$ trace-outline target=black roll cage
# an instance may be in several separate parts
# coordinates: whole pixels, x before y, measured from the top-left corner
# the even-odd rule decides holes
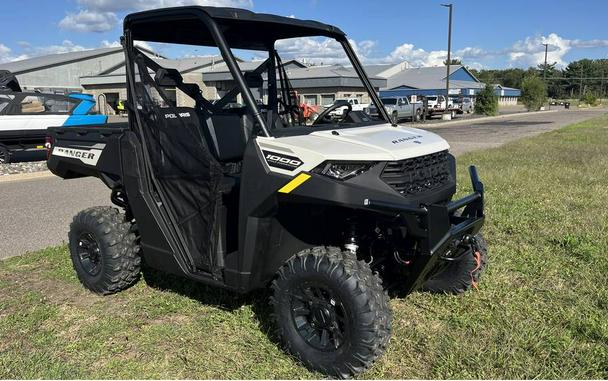
[[[388,114],[370,82],[359,60],[343,32],[335,27],[313,22],[266,15],[228,8],[200,7],[184,7],[180,8],[170,8],[138,13],[128,16],[124,23],[124,35],[121,39],[125,53],[126,59],[127,75],[131,83],[135,81],[134,68],[135,48],[133,42],[133,35],[135,20],[152,20],[171,17],[173,22],[178,21],[180,16],[185,19],[191,20],[193,16],[207,28],[216,46],[219,50],[234,80],[249,111],[259,125],[264,136],[271,137],[269,126],[272,118],[272,113],[277,113],[277,102],[278,98],[276,78],[273,74],[268,76],[269,103],[271,112],[265,120],[242,73],[219,24],[214,17],[209,14],[214,12],[220,15],[216,19],[221,20],[229,19],[223,12],[233,12],[232,18],[238,19],[240,13],[253,18],[267,19],[271,22],[279,21],[276,26],[280,28],[282,23],[286,29],[289,22],[303,24],[319,24],[318,30],[312,25],[306,34],[296,33],[292,36],[281,36],[281,38],[293,38],[309,36],[325,36],[334,39],[340,43],[353,67],[376,106],[385,121],[390,121]],[[275,72],[278,62],[280,69],[279,73],[282,91],[287,91],[288,95],[284,101],[291,107],[290,87],[279,59],[274,47],[276,39],[269,39],[266,43],[266,49],[269,54],[269,58],[257,70],[264,66],[268,66],[268,72]],[[134,105],[133,90],[128,96],[128,104]],[[170,42],[174,43],[194,43],[185,39]]]

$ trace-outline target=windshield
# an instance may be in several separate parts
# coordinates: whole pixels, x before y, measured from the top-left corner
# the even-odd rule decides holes
[[[396,105],[397,101],[397,99],[395,98],[382,98],[381,100],[384,105]]]
[[[326,125],[337,127],[371,123],[379,121],[381,117],[376,112],[373,117],[369,113],[370,107],[377,108],[370,93],[357,73],[344,48],[340,42],[331,38],[311,36],[278,40],[274,43],[275,50],[274,55],[275,65],[274,76],[267,76],[261,88],[250,87],[251,91],[260,95],[258,102],[262,112],[276,109],[281,123],[272,122],[268,128],[272,130],[298,126],[319,127]],[[377,93],[385,84],[386,80],[382,78],[370,78],[373,91]],[[257,52],[253,55],[260,60],[269,55],[265,52]],[[276,98],[271,89],[276,88]],[[272,105],[275,98],[277,105]],[[238,62],[242,68],[244,63]]]
[[[437,97],[435,96],[430,96],[426,98],[430,101],[436,101],[437,99]]]

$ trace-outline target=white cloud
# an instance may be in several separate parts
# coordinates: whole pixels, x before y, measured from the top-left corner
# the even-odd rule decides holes
[[[413,44],[406,43],[396,47],[387,57],[382,60],[388,63],[403,61],[407,61],[410,65],[415,67],[428,66],[436,66],[443,65],[443,61],[447,58],[447,51],[442,50],[434,51],[426,51],[420,48],[416,48]]]
[[[61,44],[45,46],[31,47],[25,50],[29,55],[35,56],[39,56],[53,54],[66,53],[70,52],[88,50],[83,46],[76,44],[69,40],[64,40]]]
[[[596,39],[588,40],[572,39],[572,40],[564,38],[553,32],[546,36],[536,35],[538,36],[528,37],[513,44],[511,48],[506,50],[510,63],[515,66],[534,66],[544,63],[544,56],[545,48],[543,44],[549,44],[547,55],[547,63],[557,63],[558,67],[567,65],[564,56],[573,49],[584,49],[608,47],[608,40]]]
[[[113,48],[122,47],[121,43],[117,40],[114,41],[102,40],[100,44],[101,49],[102,48]],[[154,47],[149,43],[145,41],[136,41],[134,42],[135,46],[143,48],[148,50],[155,51]]]
[[[340,44],[335,40],[327,38],[302,37],[282,40],[277,41],[275,45],[276,49],[284,60],[297,59],[306,63],[323,64],[336,64],[349,62]]]
[[[117,12],[134,11],[170,7],[194,5],[207,6],[227,7],[248,8],[253,8],[253,0],[78,0],[78,2],[83,8],[101,11],[112,12]]]
[[[100,44],[101,47],[104,48],[112,48],[121,47],[121,43],[120,42],[116,40],[114,41],[102,40]]]
[[[105,32],[110,30],[117,26],[120,19],[117,13],[122,13],[168,7],[195,5],[208,6],[221,6],[243,8],[253,8],[253,0],[77,0],[80,7],[79,11],[69,12],[59,23],[59,27],[80,32]]]
[[[297,59],[308,63],[321,64],[348,64],[349,62],[340,44],[334,40],[327,38],[304,37],[278,41],[276,45],[278,51],[284,59]],[[385,63],[395,63],[407,60],[413,67],[426,66],[440,66],[447,57],[447,51],[442,50],[432,51],[426,51],[411,44],[405,43],[394,48],[388,55],[378,56],[374,54],[377,47],[377,42],[369,40],[358,41],[348,40],[359,58],[364,64]],[[478,48],[466,48],[453,53],[453,58],[476,58],[482,55],[484,51]]]
[[[120,43],[117,41],[110,41],[104,40],[97,46],[84,46],[76,44],[69,40],[65,40],[60,44],[56,44],[45,46],[34,46],[26,41],[20,41],[16,44],[21,47],[22,53],[18,55],[13,54],[13,50],[9,47],[1,43],[0,44],[0,63],[16,61],[45,55],[67,53],[71,52],[89,50],[97,48],[120,47]],[[141,41],[135,41],[136,45],[147,49],[151,49],[151,47],[148,43]]]
[[[565,56],[573,49],[608,48],[608,40],[599,39],[585,40],[563,38],[555,33],[544,36],[531,36],[513,43],[510,47],[500,50],[488,50],[478,47],[466,47],[452,51],[452,58],[459,59],[467,66],[478,69],[489,66],[509,66],[526,68],[530,66],[535,66],[544,62],[544,49],[543,42],[549,44],[547,61],[562,66],[567,65]],[[412,67],[435,66],[442,66],[447,57],[447,50],[426,50],[409,43],[404,43],[395,47],[386,55],[374,54],[378,43],[369,40],[359,41],[349,40],[355,51],[362,62],[367,64],[382,63],[395,63],[407,60]],[[310,63],[321,64],[344,64],[348,61],[340,45],[336,41],[326,38],[319,38],[305,37],[280,41],[276,44],[279,51],[287,59],[297,59]]]
[[[82,32],[105,32],[111,30],[118,22],[118,18],[116,14],[112,12],[98,12],[85,9],[80,11],[77,13],[68,13],[59,23],[59,28]]]
[[[557,63],[560,67],[566,64],[563,58],[572,48],[571,41],[563,38],[554,33],[552,33],[547,36],[538,36],[528,37],[523,40],[517,41],[508,49],[505,52],[510,63],[515,66],[535,66],[544,62],[545,47],[542,44],[549,44],[547,59],[547,63]]]
[[[575,40],[570,40],[570,46],[576,48],[589,48],[608,47],[608,40],[595,39],[591,40],[585,40],[573,39]]]
[[[25,55],[21,55],[15,56],[12,54],[12,49],[5,45],[1,43],[0,44],[0,63],[3,63],[10,62],[27,58],[29,58]]]

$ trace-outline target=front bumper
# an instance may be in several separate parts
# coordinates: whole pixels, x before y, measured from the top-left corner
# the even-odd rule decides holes
[[[365,199],[364,204],[366,208],[380,212],[394,214],[402,219],[408,231],[408,235],[416,239],[419,243],[419,250],[417,258],[413,263],[406,285],[408,292],[417,289],[426,281],[439,260],[449,257],[453,242],[467,236],[472,236],[478,233],[484,222],[484,190],[483,183],[479,180],[476,168],[471,165],[469,172],[473,189],[473,193],[447,204],[441,204],[421,205],[415,208],[410,205],[370,199]],[[463,208],[462,213],[458,216],[455,212]]]

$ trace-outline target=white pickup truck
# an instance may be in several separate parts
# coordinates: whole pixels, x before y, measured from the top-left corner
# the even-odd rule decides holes
[[[421,118],[423,111],[423,106],[421,102],[412,102],[406,97],[382,97],[381,100],[388,114],[390,115],[393,122],[397,122],[402,119],[413,119],[415,122]],[[373,116],[378,114],[376,107],[372,105],[368,108],[368,113]]]
[[[450,113],[452,120],[456,114],[460,111],[459,107],[454,105],[452,98],[447,101],[445,95],[432,95],[426,97],[427,103],[427,117],[431,117],[434,115],[438,115],[446,113]]]
[[[369,104],[360,102],[358,98],[338,98],[331,104],[327,105],[323,105],[324,108],[327,108],[335,104],[341,103],[345,104],[347,103],[351,105],[352,111],[363,111],[369,107]],[[342,116],[347,106],[343,106],[345,107],[340,107],[330,113],[331,116]]]

